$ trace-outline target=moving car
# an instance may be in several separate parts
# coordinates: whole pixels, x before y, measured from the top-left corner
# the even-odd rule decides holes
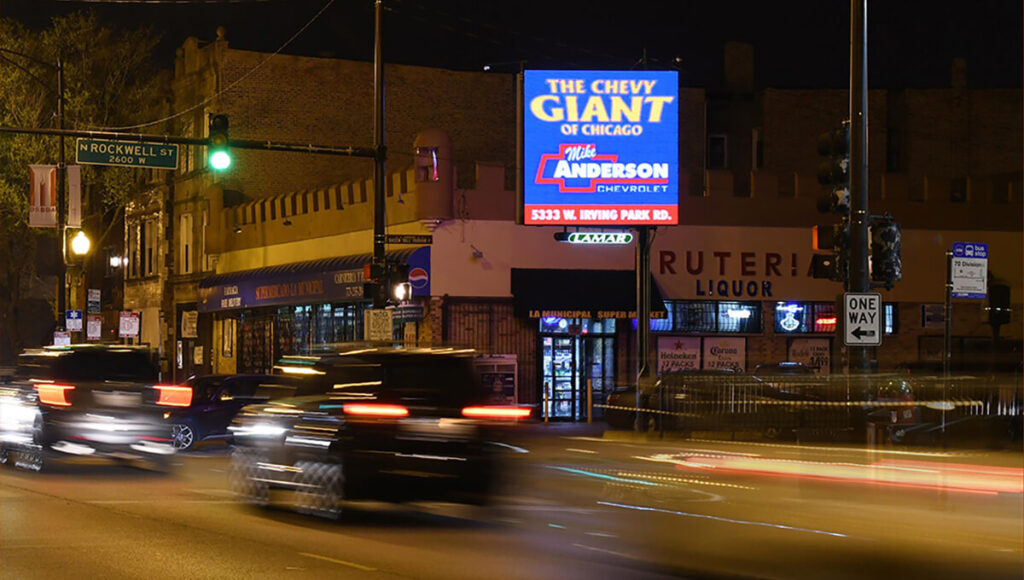
[[[190,405],[192,392],[190,387],[160,384],[158,368],[151,350],[141,347],[91,344],[87,345],[57,346],[28,350],[19,355],[15,374],[0,395],[0,461],[14,463],[16,467],[40,471],[52,460],[80,456],[101,457],[122,460],[140,460],[164,469],[175,450],[171,444],[170,427],[161,417],[168,409]]]
[[[251,504],[265,505],[289,493],[300,511],[329,518],[339,516],[343,500],[409,501],[430,499],[470,503],[486,503],[495,481],[498,456],[503,448],[494,442],[518,421],[530,417],[532,408],[488,404],[488,392],[477,383],[472,368],[472,350],[379,347],[362,345],[341,345],[332,352],[316,356],[284,357],[274,371],[301,379],[295,397],[245,407],[232,424],[236,447],[232,460],[232,479],[237,492]]]
[[[235,416],[244,405],[294,395],[295,381],[289,377],[280,375],[245,374],[235,375],[216,374],[192,376],[184,383],[193,389],[193,397],[190,406],[170,409],[164,416],[171,426],[172,443],[177,450],[184,451],[194,449],[200,442],[213,440],[230,441],[231,437],[228,427]]]

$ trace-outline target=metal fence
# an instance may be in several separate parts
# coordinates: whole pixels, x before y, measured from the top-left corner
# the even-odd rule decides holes
[[[778,376],[671,374],[663,376],[655,388],[641,394],[643,422],[648,427],[690,435],[698,434],[736,439],[774,439],[779,438],[840,441],[881,440],[907,445],[964,444],[999,445],[1020,441],[1022,412],[1024,408],[1021,377],[1017,375],[939,377],[903,374]],[[620,412],[636,411],[619,407]]]

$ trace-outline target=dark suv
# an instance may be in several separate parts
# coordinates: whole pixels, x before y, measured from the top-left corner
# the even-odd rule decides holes
[[[300,378],[299,397],[244,407],[232,425],[236,446],[232,463],[232,479],[236,489],[248,502],[266,506],[280,492],[290,492],[299,511],[332,518],[339,514],[342,500],[368,499],[391,501],[434,499],[480,504],[487,499],[495,477],[496,457],[500,447],[493,444],[498,434],[531,414],[531,408],[488,404],[488,393],[477,383],[472,368],[472,350],[418,349],[346,345],[329,354],[309,357],[285,357],[274,370]]]
[[[138,459],[163,468],[174,451],[171,441],[169,425],[163,420],[163,414],[173,407],[189,405],[192,393],[189,387],[159,384],[159,372],[152,351],[146,348],[114,345],[72,345],[28,350],[19,355],[15,375],[0,394],[0,459],[5,463],[12,459],[17,467],[40,471],[50,460],[78,456],[104,457],[125,460]]]

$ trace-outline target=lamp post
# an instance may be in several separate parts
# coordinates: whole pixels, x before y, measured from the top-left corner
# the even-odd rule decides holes
[[[65,143],[63,133],[59,138],[57,174],[57,229],[61,238],[60,249],[60,259],[57,264],[57,299],[56,314],[58,330],[63,330],[65,325],[64,319],[66,306],[67,282],[66,283],[67,263],[65,221]],[[13,50],[0,48],[0,60],[17,67],[42,86],[49,90],[49,85],[27,69],[15,61],[2,55],[11,54],[56,71],[57,77],[57,124],[60,131],[64,131],[64,71],[62,58],[58,56],[56,66],[28,55]]]

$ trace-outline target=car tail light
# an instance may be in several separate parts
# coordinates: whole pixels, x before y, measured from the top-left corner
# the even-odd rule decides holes
[[[39,401],[45,404],[53,406],[71,406],[70,393],[75,387],[70,385],[47,383],[39,383],[35,385],[37,392]]]
[[[408,416],[409,412],[407,408],[402,405],[374,403],[349,403],[343,405],[343,410],[345,414],[365,416],[392,417],[403,417]]]
[[[190,406],[192,398],[192,387],[171,385],[153,385],[158,394],[157,405],[180,407],[186,407]]]
[[[462,409],[462,415],[469,418],[502,419],[524,419],[530,416],[532,409],[528,407],[506,406],[471,406]]]

